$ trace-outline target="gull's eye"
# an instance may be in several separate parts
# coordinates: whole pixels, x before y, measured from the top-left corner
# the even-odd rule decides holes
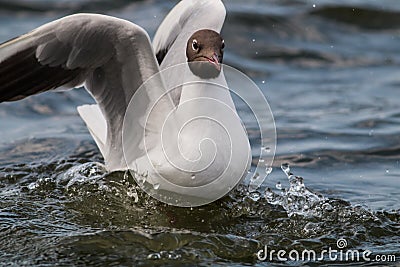
[[[195,52],[196,51],[199,49],[199,45],[196,39],[195,38],[192,42],[192,48]]]
[[[225,47],[225,43],[223,39],[222,42],[221,49],[224,49]]]

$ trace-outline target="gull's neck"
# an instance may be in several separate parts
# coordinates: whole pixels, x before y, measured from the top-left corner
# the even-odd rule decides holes
[[[222,70],[219,76],[215,78],[209,79],[203,79],[199,77],[194,75],[188,68],[184,75],[184,81],[181,93],[180,100],[180,104],[190,101],[189,103],[194,110],[202,109],[206,109],[216,107],[212,104],[216,102],[210,101],[211,107],[203,104],[205,103],[203,102],[194,101],[199,98],[208,98],[213,99],[222,103],[229,106],[232,110],[236,112],[235,107]]]

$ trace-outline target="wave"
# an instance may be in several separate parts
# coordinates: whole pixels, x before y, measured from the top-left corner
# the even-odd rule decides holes
[[[44,0],[42,1],[0,1],[0,12],[7,13],[17,13],[22,12],[35,14],[35,13],[58,12],[64,14],[69,14],[81,12],[105,12],[123,8],[133,2],[141,2],[145,0],[118,0],[112,1],[102,0],[90,1],[86,0],[76,1],[48,1]]]
[[[348,24],[359,27],[365,29],[373,30],[398,29],[400,28],[400,12],[378,9],[373,9],[364,7],[352,6],[325,6],[312,11],[309,14],[332,20],[339,22]]]
[[[1,256],[2,262],[16,262],[29,259],[37,263],[103,264],[120,262],[148,263],[163,261],[196,263],[200,262],[257,263],[255,254],[266,245],[275,250],[310,249],[320,252],[329,245],[334,246],[339,238],[347,240],[349,249],[369,249],[376,253],[388,253],[400,256],[396,247],[400,218],[400,211],[386,211],[374,212],[340,199],[328,198],[310,190],[305,184],[307,179],[293,175],[287,165],[281,166],[290,182],[290,188],[281,187],[251,192],[242,185],[222,199],[203,207],[188,209],[176,208],[156,201],[140,190],[129,173],[119,172],[107,174],[99,164],[89,162],[84,164],[68,160],[64,162],[42,163],[39,169],[34,168],[16,177],[12,181],[2,177],[4,169],[0,168],[0,198],[2,205],[0,212],[0,242],[5,255]],[[7,169],[6,174],[10,175],[12,171]],[[15,166],[15,171],[23,166]]]

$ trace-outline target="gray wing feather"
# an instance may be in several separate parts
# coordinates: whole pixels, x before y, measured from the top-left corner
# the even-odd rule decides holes
[[[130,97],[145,79],[157,72],[158,68],[153,55],[147,34],[143,29],[136,25],[127,21],[101,15],[87,14],[77,14],[60,19],[47,24],[25,35],[0,45],[0,69],[1,77],[15,83],[19,79],[10,79],[11,75],[21,71],[25,63],[25,71],[34,73],[41,68],[40,77],[36,76],[34,80],[23,77],[27,85],[36,86],[36,83],[42,83],[51,77],[52,72],[63,73],[71,80],[63,86],[73,87],[79,85],[88,80],[96,80],[92,73],[99,72],[98,67],[105,73],[113,76],[113,87],[121,92],[113,97],[125,96],[129,98],[123,102],[128,102]],[[7,83],[0,83],[0,89],[1,101],[11,100],[3,96],[4,92],[12,96],[14,87],[10,87]],[[131,73],[129,82],[123,80],[122,73],[117,72],[125,68],[134,68],[136,72]],[[99,90],[95,87],[88,86],[88,89],[95,99],[102,99],[103,90]],[[139,66],[141,56],[146,62],[146,67]],[[60,86],[60,81],[45,90],[49,90]],[[117,68],[114,72],[110,70],[111,66]]]
[[[86,88],[95,99],[102,113],[107,125],[107,138],[106,151],[101,150],[110,169],[117,169],[125,165],[123,159],[121,133],[125,112],[131,98],[142,83],[160,70],[147,33],[140,27],[130,22],[112,17],[92,14],[77,14],[54,21],[44,25],[27,34],[0,45],[0,102],[18,100],[33,94],[63,86],[71,88],[78,86],[84,83]],[[158,88],[161,92],[165,88]]]

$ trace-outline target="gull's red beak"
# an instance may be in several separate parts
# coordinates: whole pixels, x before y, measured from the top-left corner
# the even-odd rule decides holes
[[[221,64],[219,62],[219,58],[217,54],[215,52],[212,57],[213,58],[208,58],[208,61],[212,64],[213,64],[215,68],[219,71],[221,70]]]

